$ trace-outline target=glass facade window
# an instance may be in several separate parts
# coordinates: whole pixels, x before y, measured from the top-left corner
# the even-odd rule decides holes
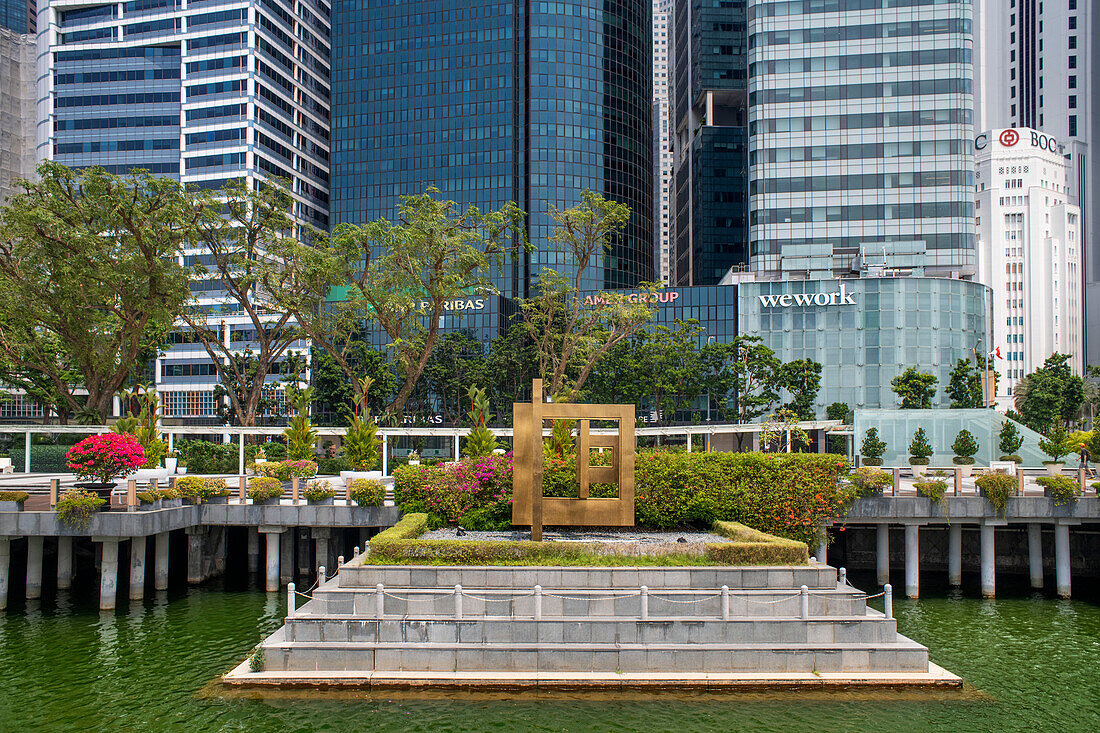
[[[550,211],[572,207],[586,188],[629,205],[632,211],[630,222],[609,253],[584,279],[590,288],[625,286],[653,278],[650,29],[650,4],[627,0],[517,3],[492,0],[437,2],[337,4],[334,9],[336,86],[334,90],[333,213],[336,222],[361,223],[393,215],[400,195],[418,193],[433,185],[457,203],[491,211],[512,200],[529,214],[529,237],[536,250],[527,259],[512,264],[499,283],[502,293],[524,295],[541,268],[563,265],[549,240],[553,225]]]

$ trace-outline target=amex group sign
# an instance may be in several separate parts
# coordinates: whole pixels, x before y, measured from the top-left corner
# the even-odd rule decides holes
[[[828,293],[824,292],[814,293],[791,293],[760,295],[758,297],[763,307],[767,308],[801,306],[809,306],[856,305],[853,294],[846,292],[845,285],[841,283],[837,292]]]

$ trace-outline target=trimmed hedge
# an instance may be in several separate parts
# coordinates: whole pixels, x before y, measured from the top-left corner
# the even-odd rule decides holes
[[[29,493],[22,491],[0,491],[0,502],[9,502],[24,503],[29,497]]]
[[[608,553],[608,546],[597,543],[575,543],[518,541],[440,540],[419,539],[430,527],[429,517],[423,513],[407,514],[394,526],[380,533],[370,540],[370,554],[363,559],[365,564],[548,565],[775,565],[806,564],[809,550],[805,544],[768,535],[736,523],[715,523],[714,531],[732,539],[730,543],[707,543],[703,553],[678,552],[643,555]]]
[[[1080,487],[1077,481],[1064,476],[1055,477],[1049,476],[1041,476],[1036,479],[1037,483],[1044,487],[1045,491],[1053,500],[1055,505],[1064,505],[1074,503],[1080,498]]]
[[[817,543],[822,524],[842,517],[858,492],[840,479],[848,472],[848,462],[842,456],[817,454],[640,452],[635,457],[635,525],[659,530],[693,526],[711,527],[715,521],[736,521],[768,533],[809,543]],[[510,528],[512,480],[510,455],[463,461],[450,467],[403,467],[395,470],[395,501],[404,513],[427,512],[431,527],[457,523],[468,529],[489,530]],[[563,461],[550,458],[544,468],[544,495],[577,496],[573,458]],[[595,497],[615,494],[597,485],[590,494]]]
[[[379,481],[374,479],[360,478],[352,481],[349,493],[349,498],[361,507],[381,506],[385,498],[385,486]]]
[[[328,499],[334,498],[336,493],[327,480],[319,480],[315,479],[308,482],[303,491],[303,495],[306,500],[312,502],[322,501]]]
[[[71,446],[46,444],[44,445],[32,444],[31,453],[31,471],[49,473],[71,473],[66,457]],[[12,447],[7,453],[16,472],[22,472],[25,464],[25,447],[16,448]]]
[[[282,496],[284,492],[282,484],[278,479],[269,477],[257,477],[249,480],[247,490],[248,497],[255,501],[274,499]]]

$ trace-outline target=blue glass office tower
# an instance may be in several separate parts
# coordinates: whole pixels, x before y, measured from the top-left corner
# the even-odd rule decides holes
[[[36,0],[0,0],[0,27],[8,29],[16,33],[23,34],[34,33],[36,26]]]
[[[499,286],[508,295],[523,295],[542,267],[562,265],[562,258],[549,241],[553,223],[547,212],[572,206],[586,188],[631,206],[632,220],[605,260],[593,269],[583,288],[624,287],[653,278],[650,3],[640,0],[580,0],[576,2],[501,2],[497,0],[430,0],[396,3],[391,0],[350,0],[333,6],[334,115],[332,221],[358,223],[393,215],[400,194],[419,193],[432,184],[458,203],[491,210],[513,200],[529,214],[529,236],[537,251],[513,264]]]

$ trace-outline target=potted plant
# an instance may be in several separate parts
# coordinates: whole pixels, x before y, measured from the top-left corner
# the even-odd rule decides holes
[[[928,498],[946,512],[947,506],[946,498],[947,484],[942,477],[936,476],[931,478],[931,480],[915,482],[915,488],[919,494]]]
[[[177,508],[182,506],[183,500],[179,491],[173,487],[157,490],[161,500],[161,506],[166,509],[171,508]]]
[[[1077,481],[1065,476],[1040,476],[1035,481],[1044,488],[1044,496],[1054,499],[1054,505],[1065,505],[1077,502],[1081,492]]]
[[[137,492],[136,497],[139,503],[138,507],[138,511],[152,511],[160,508],[157,503],[159,500],[159,492],[147,491]]]
[[[925,432],[923,428],[918,428],[914,435],[909,447],[909,462],[912,468],[914,477],[924,477],[930,459],[934,452],[928,440]]]
[[[1043,461],[1049,476],[1060,476],[1064,465],[1062,458],[1070,453],[1070,449],[1064,427],[1060,424],[1056,424],[1045,436],[1039,440],[1039,448],[1053,460]]]
[[[264,450],[261,446],[257,451],[252,462],[256,464],[261,464],[266,462],[267,458]]]
[[[303,492],[304,497],[309,505],[333,505],[336,491],[330,487],[328,480],[319,480],[315,479],[308,482]]]
[[[363,478],[378,479],[382,478],[382,472],[375,469],[381,457],[382,442],[378,435],[379,427],[369,413],[368,396],[369,390],[374,381],[370,376],[360,380],[360,393],[355,399],[355,411],[343,440],[342,449],[343,455],[352,466],[352,470],[339,472],[342,480]]]
[[[995,512],[1004,512],[1008,497],[1016,492],[1017,486],[1017,478],[1005,473],[996,472],[987,473],[976,478],[975,482],[980,494],[984,496]]]
[[[185,457],[181,456],[178,459],[176,472],[181,475],[187,473],[187,462]]]
[[[224,480],[219,478],[205,478],[204,483],[202,497],[204,503],[215,505],[224,505],[228,503],[228,498],[231,493]]]
[[[170,475],[176,473],[177,465],[179,459],[179,455],[177,451],[171,450],[166,454],[165,461],[165,467],[168,471]]]
[[[24,503],[29,497],[29,493],[22,491],[0,491],[0,511],[23,511],[24,507]]]
[[[71,448],[66,455],[67,465],[82,481],[76,484],[77,488],[91,491],[104,500],[109,510],[111,491],[117,485],[115,480],[132,474],[146,462],[143,448],[134,436],[127,434],[109,434],[86,437]]]
[[[892,485],[893,479],[890,473],[873,466],[864,466],[851,472],[847,478],[862,497],[881,495],[885,487]]]
[[[271,477],[256,477],[249,480],[247,492],[249,498],[253,500],[253,504],[265,506],[268,505],[278,505],[283,492],[282,484],[277,478]]]
[[[952,449],[954,453],[953,460],[954,464],[959,468],[961,476],[964,478],[970,477],[974,461],[974,456],[979,448],[978,444],[972,434],[968,430],[964,429],[957,434],[952,445]]]
[[[998,436],[999,440],[1000,460],[1005,461],[1012,461],[1018,464],[1022,463],[1022,457],[1016,453],[1022,447],[1024,440],[1022,435],[1014,422],[1006,418],[1002,423]]]
[[[206,480],[199,476],[184,476],[175,481],[174,488],[180,498],[190,503],[198,503],[205,492]]]
[[[55,508],[55,512],[60,522],[80,530],[87,529],[95,515],[105,505],[109,507],[109,501],[99,497],[96,493],[79,489],[71,489],[62,493],[58,499]]]
[[[419,466],[421,461],[420,455],[417,451],[413,450],[407,456],[408,460],[407,461],[408,465],[415,466]]]
[[[290,419],[288,426],[283,433],[287,441],[287,457],[293,460],[304,460],[313,458],[318,434],[313,428],[309,415],[309,406],[312,401],[313,387],[300,388],[292,385],[287,391],[288,401],[294,413]]]
[[[873,427],[868,429],[862,442],[860,452],[863,464],[869,466],[880,466],[882,463],[882,456],[887,448],[887,444],[879,439],[877,427]]]

